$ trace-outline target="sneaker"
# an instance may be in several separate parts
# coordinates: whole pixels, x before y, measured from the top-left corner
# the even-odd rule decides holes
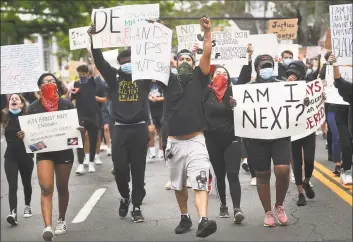
[[[107,145],[103,144],[101,144],[100,149],[100,151],[104,151],[108,149]]]
[[[88,172],[91,173],[97,172],[96,171],[95,167],[94,162],[89,162]]]
[[[43,231],[42,238],[43,236],[44,241],[53,241],[53,236],[54,236],[52,227],[50,226],[46,227]]]
[[[190,182],[189,181],[188,179],[187,182],[187,188],[192,188],[192,186]]]
[[[314,187],[312,183],[309,181],[309,185],[312,189]]]
[[[75,173],[77,174],[75,175],[83,175],[85,171],[84,166],[84,164],[79,164],[79,166],[77,168]]]
[[[151,155],[150,153],[149,158],[150,159],[155,159],[156,157],[157,156],[153,154]]]
[[[268,211],[265,215],[264,223],[264,227],[275,227],[275,221],[272,211]]]
[[[307,204],[306,199],[303,193],[299,193],[298,195],[298,199],[296,204],[298,205],[296,206],[305,206]]]
[[[13,226],[16,226],[18,224],[17,221],[17,210],[15,209],[13,209],[10,215],[7,216],[7,222]]]
[[[130,199],[122,198],[121,199],[119,209],[119,216],[121,217],[125,217],[127,216],[130,202]]]
[[[181,220],[179,224],[175,229],[175,233],[178,234],[183,234],[190,230],[191,226],[192,228],[192,223],[191,219],[189,215],[181,215]]]
[[[229,218],[230,216],[229,212],[228,211],[228,207],[225,205],[221,205],[220,208],[220,212],[219,217],[222,218]]]
[[[306,197],[310,199],[316,198],[315,197],[315,193],[313,189],[310,185],[311,184],[303,182],[302,187],[304,189]]]
[[[159,150],[158,157],[160,159],[164,159],[164,155],[163,150]]]
[[[24,211],[23,218],[27,218],[32,217],[31,207],[27,205],[26,204]]]
[[[341,172],[341,166],[337,165],[336,165],[333,171],[333,174],[337,175],[335,176],[340,176]]]
[[[212,220],[208,220],[208,218],[203,217],[201,221],[198,225],[198,229],[195,236],[203,238],[207,237],[212,234],[216,232],[217,228],[217,226],[216,222]]]
[[[57,223],[57,226],[56,226],[54,234],[56,235],[60,235],[68,233],[67,232],[67,227],[66,222],[61,219],[59,219]]]
[[[107,156],[112,156],[112,153],[111,148],[107,148]]]
[[[254,176],[251,180],[250,185],[252,186],[256,186],[257,184],[256,176],[255,178]]]
[[[344,171],[343,168],[340,176],[340,179],[343,185],[351,185],[353,184],[352,179],[352,172],[353,171],[349,170]]]
[[[83,165],[88,166],[89,164],[89,158],[88,160],[85,156],[84,158]]]
[[[95,158],[94,163],[97,165],[102,165],[103,163],[100,158]]]
[[[241,224],[245,217],[244,216],[240,208],[236,208],[235,210],[234,208],[234,223],[237,224]]]
[[[250,171],[249,166],[247,160],[248,159],[244,159],[241,166],[242,166],[242,167],[245,172],[249,172]]]
[[[274,206],[274,211],[277,217],[278,222],[282,225],[287,225],[288,221],[288,218],[285,212],[284,206]]]
[[[141,208],[135,207],[134,207],[132,212],[131,210],[131,217],[134,223],[138,223],[145,222],[145,220],[140,209]]]
[[[171,190],[171,181],[168,181],[165,186],[166,191],[167,190]]]

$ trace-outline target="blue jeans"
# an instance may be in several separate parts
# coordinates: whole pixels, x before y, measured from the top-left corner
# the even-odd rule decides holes
[[[332,150],[333,162],[341,162],[341,151],[339,135],[338,129],[336,123],[335,116],[335,112],[328,112],[327,117],[327,121],[331,131],[332,143]]]

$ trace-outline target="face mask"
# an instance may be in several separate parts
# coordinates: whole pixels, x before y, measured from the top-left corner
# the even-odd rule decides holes
[[[260,76],[263,80],[267,80],[271,78],[273,72],[273,68],[263,68],[265,69],[261,69],[259,74]]]
[[[193,71],[194,73],[192,66],[186,62],[184,62],[178,67],[177,72],[178,70],[178,78],[180,82],[184,83],[188,83],[191,79],[193,75]]]
[[[214,91],[219,102],[222,102],[223,98],[228,86],[228,82],[224,75],[219,75],[215,76],[210,86]]]
[[[42,95],[44,98],[49,100],[53,99],[53,100],[58,98],[58,95],[57,88],[56,84],[51,83],[47,83],[47,84],[42,85],[41,90]]]
[[[16,115],[20,113],[22,110],[22,108],[14,109],[10,109],[9,107],[9,111],[13,114]]]
[[[176,68],[172,68],[171,71],[173,74],[177,75],[178,74],[178,70]]]
[[[288,58],[283,60],[283,65],[285,66],[289,66],[289,65],[292,61],[293,60]]]
[[[84,84],[87,83],[89,78],[87,77],[79,77],[80,79],[80,83]]]
[[[307,71],[307,75],[311,74],[313,71],[312,69],[308,69]]]
[[[132,73],[131,64],[131,63],[126,63],[122,65],[121,66],[122,73],[123,72],[127,74],[131,74]]]

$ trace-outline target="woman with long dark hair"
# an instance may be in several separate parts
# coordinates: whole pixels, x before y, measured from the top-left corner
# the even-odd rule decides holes
[[[27,154],[23,142],[19,137],[18,132],[21,131],[18,117],[27,114],[27,102],[24,97],[18,94],[12,94],[9,99],[7,107],[2,111],[1,120],[6,140],[7,146],[4,156],[5,159],[4,164],[5,172],[9,186],[9,193],[8,197],[9,199],[10,215],[7,216],[7,222],[13,226],[17,225],[17,201],[18,179],[18,173],[20,173],[24,191],[25,205],[23,217],[28,218],[32,216],[30,204],[31,203],[32,191],[31,181],[34,164],[33,159],[33,154]]]
[[[54,188],[54,172],[56,176],[56,183],[59,201],[59,216],[56,228],[55,229],[55,235],[65,234],[67,231],[67,226],[65,220],[65,216],[69,200],[69,192],[68,188],[69,178],[74,158],[74,154],[72,149],[58,151],[38,153],[36,157],[37,163],[37,172],[40,188],[41,186],[41,207],[45,228],[43,232],[43,239],[46,241],[52,241],[54,233],[52,227],[52,200]],[[41,75],[38,81],[38,86],[40,90],[40,98],[31,104],[28,109],[28,114],[34,114],[74,109],[74,106],[71,101],[59,97],[57,85],[58,81],[54,75],[50,73],[46,73]],[[23,139],[25,134],[21,130],[19,136]]]

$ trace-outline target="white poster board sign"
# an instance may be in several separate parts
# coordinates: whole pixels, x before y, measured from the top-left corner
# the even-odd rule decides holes
[[[144,22],[132,26],[131,33],[131,52],[132,74],[133,81],[141,79],[153,79],[162,82],[166,85],[168,85],[170,70],[171,49],[172,37],[172,30],[159,23],[152,23]]]
[[[322,80],[318,79],[307,83],[306,95],[309,99],[310,103],[308,107],[305,107],[304,113],[306,117],[306,130],[298,135],[292,136],[291,139],[293,141],[303,138],[317,131],[325,121],[326,117],[325,116],[325,103],[322,98],[322,94],[324,89],[322,82]]]
[[[274,139],[292,136],[305,131],[306,127],[306,118],[304,112],[304,101],[306,94],[306,83],[303,81],[291,82],[284,82],[257,84],[236,85],[232,86],[234,99],[237,101],[237,105],[234,109],[234,129],[236,135],[244,138],[265,139]]]
[[[353,28],[352,21],[352,8],[353,4],[331,5],[329,6],[330,18],[331,40],[332,51],[336,54],[337,60],[337,65],[352,65],[352,54],[353,50],[352,43],[352,26]]]
[[[349,103],[344,101],[342,97],[339,95],[338,90],[334,85],[334,81],[333,66],[331,65],[327,65],[326,68],[326,75],[325,79],[327,84],[326,90],[325,90],[327,98],[325,103],[338,104],[345,105],[349,105]],[[343,78],[347,81],[353,82],[352,81],[352,67],[341,67],[343,66],[339,67],[339,68],[342,78]]]
[[[111,50],[102,52],[104,58],[110,65],[116,69],[119,69],[120,67],[120,66],[117,61],[118,53],[119,55],[119,50],[117,49],[113,50]]]
[[[69,33],[70,49],[71,50],[85,49],[89,47],[90,47],[91,41],[87,31],[89,28],[89,26],[85,26],[87,27],[81,27],[77,28],[69,29]]]
[[[13,45],[1,46],[1,94],[20,93],[31,92],[39,91],[37,83],[38,79],[44,72],[43,55],[43,51],[41,46],[38,42],[34,44],[29,44]]]
[[[23,116],[19,116],[19,120],[21,129],[25,133],[24,142],[27,153],[38,153],[64,150],[74,148],[83,148],[81,134],[77,129],[79,126],[78,118],[76,109],[71,109],[62,111],[50,112],[35,114]]]
[[[92,14],[92,22],[96,24],[96,30],[97,34],[93,35],[92,40],[94,49],[100,48],[115,47],[122,47],[131,45],[131,26],[139,22],[144,20],[149,19],[155,20],[159,18],[159,4],[144,4],[142,5],[128,5],[115,7],[111,8],[101,9],[93,9]]]
[[[203,48],[203,43],[202,39],[203,33],[202,33],[200,24],[192,24],[188,25],[184,25],[176,26],[177,37],[178,41],[178,52],[182,50],[182,49],[186,49],[191,51],[194,46],[198,48]]]

